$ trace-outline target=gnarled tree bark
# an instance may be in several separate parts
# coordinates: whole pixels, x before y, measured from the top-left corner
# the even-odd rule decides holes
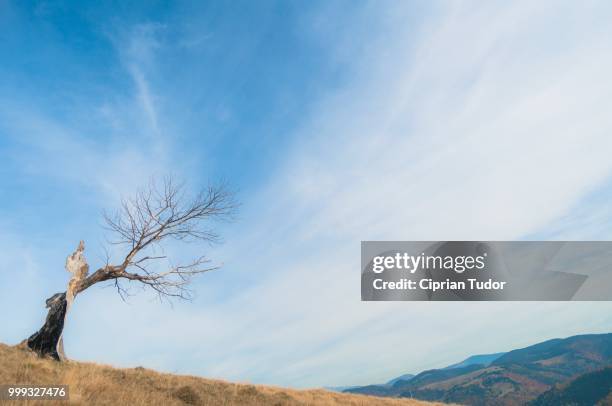
[[[41,356],[48,356],[59,361],[67,360],[63,346],[63,330],[67,314],[83,280],[87,277],[89,267],[83,254],[84,250],[84,243],[81,241],[75,252],[68,256],[66,263],[66,270],[72,274],[67,291],[62,293],[57,293],[46,300],[46,306],[49,310],[44,324],[41,329],[29,337],[26,342],[27,346]]]

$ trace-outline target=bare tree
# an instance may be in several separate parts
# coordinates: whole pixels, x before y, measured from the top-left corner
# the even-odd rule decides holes
[[[219,236],[211,226],[211,220],[228,219],[236,208],[232,195],[224,185],[210,186],[195,196],[188,197],[183,186],[175,183],[169,176],[160,185],[153,181],[144,189],[137,192],[133,198],[121,201],[120,209],[111,214],[107,213],[103,215],[105,227],[111,234],[110,246],[121,252],[120,259],[113,264],[108,254],[106,263],[89,275],[89,266],[84,256],[84,242],[80,242],[75,252],[67,257],[66,270],[72,274],[66,292],[55,294],[45,302],[49,310],[44,326],[23,343],[42,356],[50,356],[58,360],[66,359],[63,349],[62,334],[66,315],[76,295],[100,282],[110,281],[124,301],[128,292],[124,284],[133,282],[153,290],[162,298],[190,299],[189,283],[194,276],[217,268],[204,256],[200,256],[186,263],[171,265],[163,250],[164,244],[170,240],[195,241],[212,244],[219,241]]]

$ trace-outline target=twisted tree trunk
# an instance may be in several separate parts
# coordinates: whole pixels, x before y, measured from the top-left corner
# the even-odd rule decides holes
[[[63,352],[63,344],[61,344],[61,340],[67,309],[66,292],[58,293],[46,300],[46,307],[49,308],[45,323],[40,330],[35,333],[28,338],[26,343],[28,347],[39,355],[44,357],[48,356],[59,361],[65,359],[65,355]]]
[[[81,289],[81,282],[87,275],[89,267],[83,254],[85,244],[81,241],[75,252],[69,256],[66,261],[66,270],[72,274],[67,291],[63,293],[58,293],[46,300],[46,306],[49,310],[44,324],[41,329],[29,337],[26,342],[28,348],[35,352],[40,356],[46,357],[47,356],[57,360],[62,361],[67,359],[64,352],[62,335],[67,314],[76,295]]]

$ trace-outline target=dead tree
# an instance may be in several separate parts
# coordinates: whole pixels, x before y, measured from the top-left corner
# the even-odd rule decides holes
[[[190,299],[190,291],[188,287],[193,276],[216,269],[204,255],[186,263],[172,266],[163,251],[164,243],[172,239],[182,241],[198,241],[211,244],[218,241],[220,236],[209,226],[212,220],[226,219],[234,212],[235,206],[232,196],[224,186],[210,186],[195,196],[188,198],[183,187],[166,178],[160,186],[153,181],[146,189],[139,191],[132,199],[122,200],[120,209],[113,214],[104,213],[104,222],[113,239],[109,243],[121,252],[120,260],[113,264],[110,259],[93,273],[89,274],[89,266],[84,255],[85,246],[81,240],[75,252],[68,256],[65,267],[71,276],[66,292],[55,294],[45,301],[49,310],[45,323],[40,330],[24,341],[26,345],[41,356],[48,356],[58,360],[66,359],[63,349],[62,333],[66,316],[76,296],[93,285],[110,281],[124,301],[129,289],[124,283],[135,283],[154,291],[162,298]]]

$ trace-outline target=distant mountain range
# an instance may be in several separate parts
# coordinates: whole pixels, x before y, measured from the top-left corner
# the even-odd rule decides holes
[[[384,384],[347,388],[345,392],[366,394],[379,396],[410,397],[420,399],[474,405],[522,405],[531,402],[538,406],[548,405],[583,404],[578,402],[558,403],[558,399],[573,399],[572,396],[588,398],[587,392],[598,393],[605,392],[599,401],[609,396],[611,384],[610,375],[607,371],[612,364],[612,334],[581,335],[563,339],[555,339],[505,353],[478,355],[472,356],[461,362],[444,368],[425,371],[413,376],[399,377]],[[589,387],[598,384],[602,380],[608,380],[607,386],[597,389]],[[591,406],[597,403],[583,403]]]
[[[352,392],[373,395],[377,393],[382,393],[376,396],[385,396],[385,391],[400,382],[406,382],[417,376],[413,374],[407,373],[392,379],[385,383],[362,386],[349,386],[327,387],[324,389],[340,392]],[[496,353],[494,354],[486,354],[471,356],[463,361],[443,368],[444,370],[458,368],[475,364],[478,364],[487,366],[496,359],[505,354],[506,353]]]
[[[459,363],[454,364],[449,366],[443,369],[451,369],[464,367],[474,365],[478,365],[489,366],[493,362],[502,356],[506,354],[505,352],[499,352],[501,353],[487,354],[477,355],[471,356]]]
[[[412,374],[404,374],[387,382],[385,385],[387,386],[391,386],[401,381],[408,381],[414,377],[416,375]]]

